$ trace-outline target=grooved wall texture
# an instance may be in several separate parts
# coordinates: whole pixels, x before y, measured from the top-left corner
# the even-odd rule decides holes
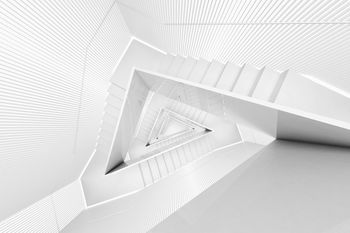
[[[88,158],[93,152],[98,131],[103,113],[104,102],[113,68],[120,57],[130,38],[130,34],[115,2],[111,0],[102,1],[79,0],[75,1],[0,1],[0,149],[0,221],[44,197],[77,178]],[[45,200],[39,208],[46,208]]]
[[[4,233],[39,232],[48,233],[61,231],[72,220],[85,209],[85,206],[81,186],[79,181],[75,181],[54,193],[44,198],[6,219],[0,223],[0,232]]]
[[[136,36],[168,52],[205,58],[209,60],[216,59],[222,62],[230,61],[242,64],[247,62],[259,67],[267,65],[274,69],[281,70],[292,69],[298,72],[309,74],[331,83],[350,92],[350,68],[348,64],[350,60],[350,1],[326,0],[302,0],[298,1],[282,0],[225,0],[221,1],[211,0],[140,0],[120,0],[118,3],[131,32]]]

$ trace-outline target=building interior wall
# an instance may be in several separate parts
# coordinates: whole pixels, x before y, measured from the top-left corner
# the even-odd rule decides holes
[[[77,179],[87,160],[93,152],[101,119],[103,115],[103,107],[113,69],[128,43],[131,35],[115,1],[33,2],[2,1],[0,16],[0,119],[0,145],[1,149],[0,156],[0,221],[5,218],[50,194],[67,184]]]
[[[258,67],[267,66],[281,71],[289,69],[315,77],[349,94],[350,90],[350,45],[350,1],[320,0],[299,2],[284,0],[215,1],[211,0],[184,1],[158,0],[147,1],[125,0],[108,0],[102,1],[79,0],[75,1],[0,1],[0,161],[0,221],[25,208],[46,198],[77,179],[95,149],[111,79],[116,66],[122,57],[132,38],[138,38],[166,52],[210,60],[214,59],[223,62],[249,63]],[[37,211],[44,213],[53,206],[44,204]],[[114,81],[125,88],[126,79]]]

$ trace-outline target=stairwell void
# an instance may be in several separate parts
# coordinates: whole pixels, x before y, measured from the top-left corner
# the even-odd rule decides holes
[[[171,174],[175,174],[183,168],[207,155],[239,142],[245,142],[261,146],[265,146],[277,139],[302,141],[342,146],[350,146],[349,133],[350,126],[347,117],[350,113],[341,107],[349,101],[344,96],[303,76],[290,70],[278,71],[265,67],[259,68],[249,64],[237,64],[230,62],[224,64],[214,60],[210,62],[204,59],[198,59],[176,55],[164,54],[149,48],[132,43],[112,78],[111,93],[107,100],[106,112],[97,148],[99,156],[94,156],[83,176],[84,185],[87,195],[87,202],[93,204],[105,201],[115,197],[129,195],[168,178]],[[118,83],[116,77],[125,75],[130,77],[128,83]],[[317,106],[304,100],[307,95],[307,99],[322,98]],[[331,100],[339,104],[333,106],[334,111],[329,112],[327,102]],[[115,114],[119,116],[111,128],[109,126]],[[113,109],[118,102],[117,113]],[[312,89],[316,92],[307,91]]]

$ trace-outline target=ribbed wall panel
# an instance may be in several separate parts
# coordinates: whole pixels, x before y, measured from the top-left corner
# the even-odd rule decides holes
[[[96,34],[87,50],[84,90],[79,121],[79,128],[77,134],[76,150],[84,156],[80,158],[84,161],[90,155],[94,148],[104,114],[104,109],[108,94],[108,90],[111,84],[110,79],[117,62],[123,53],[129,41],[131,36],[120,12],[117,4],[114,4],[109,10],[108,14]],[[123,99],[119,99],[115,101],[114,106],[121,106]],[[80,162],[80,167],[76,170],[81,171],[82,167]]]
[[[153,0],[149,1],[129,0],[120,0],[119,2],[148,16],[163,23],[174,24],[186,24],[191,23],[195,24],[202,23],[215,23],[256,22],[254,21],[262,22],[305,21],[319,22],[336,21],[344,21],[349,19],[350,15],[349,9],[350,5],[348,1],[325,0],[299,1],[295,2],[286,0],[251,0],[247,1],[243,0],[233,1],[226,0],[222,1],[208,0],[194,0],[190,1],[178,0]]]
[[[7,233],[14,233],[35,232],[50,233],[59,232],[56,222],[55,211],[54,213],[52,198],[53,197],[49,196],[37,202],[25,209],[17,213],[4,221],[0,222],[0,232]]]
[[[52,194],[52,197],[54,205],[54,209],[56,214],[57,220],[57,224],[60,231],[66,226],[77,216],[85,209],[85,202],[80,183],[78,180]]]
[[[248,63],[261,67],[265,65],[278,70],[293,69],[298,72],[314,74],[331,82],[349,91],[350,87],[344,80],[350,77],[350,45],[350,1],[323,0],[305,1],[254,0],[224,1],[204,0],[183,1],[161,0],[141,1],[137,0],[103,1],[0,1],[0,189],[5,191],[0,192],[0,221],[61,187],[78,175],[93,150],[103,114],[110,76],[130,37],[128,26],[134,35],[169,52],[208,59],[216,59],[222,62],[233,61],[239,64]],[[52,228],[52,205],[45,199],[1,223],[0,232],[12,225],[16,232],[33,227],[33,232],[55,232],[61,227]],[[69,212],[65,206],[60,212],[68,215],[59,221],[59,226],[64,226],[78,211],[78,207]],[[66,203],[64,197],[57,194],[58,202]],[[45,221],[43,226],[27,225]],[[121,14],[126,18],[126,24]]]
[[[31,232],[40,233],[38,232],[49,233],[59,232],[85,208],[82,190],[80,185],[80,181],[76,181],[54,193],[42,199],[28,207],[22,210],[1,222],[0,223],[0,233],[24,233]]]
[[[350,59],[350,2],[333,0],[329,1],[321,0],[306,1],[272,0],[253,0],[223,1],[205,0],[189,1],[155,0],[151,1],[121,0],[120,7],[133,34],[159,47],[168,52],[188,56],[201,57],[209,60],[216,59],[224,63],[228,61],[240,64],[249,63],[259,67],[267,65],[274,69],[281,70],[291,69],[300,72],[316,76],[350,92],[350,68],[347,64]],[[139,27],[141,21],[148,22]],[[145,21],[147,17],[151,21]]]
[[[108,82],[115,64],[122,54],[130,35],[114,1],[88,1],[79,0],[75,1],[0,1],[0,191],[0,220],[33,203],[75,179],[79,174],[88,158],[93,151],[103,112],[104,101],[107,94]]]

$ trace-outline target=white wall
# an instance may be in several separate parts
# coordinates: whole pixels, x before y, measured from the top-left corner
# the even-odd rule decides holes
[[[289,72],[286,77],[276,98],[275,103],[286,106],[323,116],[345,122],[350,123],[350,107],[346,107],[350,105],[350,95],[346,96],[329,89],[319,84],[312,81],[301,75],[296,74],[292,72]]]
[[[94,148],[110,77],[115,64],[130,38],[130,34],[114,1],[81,1],[0,1],[0,8],[0,191],[0,220],[35,202],[76,179]]]
[[[349,137],[347,135],[350,128],[348,123],[306,112],[300,110],[282,106],[277,104],[272,104],[259,100],[234,94],[235,93],[219,90],[214,88],[180,79],[175,78],[160,74],[150,72],[138,71],[145,80],[158,79],[168,80],[174,86],[178,83],[186,84],[190,87],[195,88],[202,88],[204,93],[209,91],[215,93],[219,96],[222,96],[223,102],[217,102],[216,105],[223,105],[225,117],[234,121],[240,126],[243,126],[241,133],[243,134],[243,139],[256,143],[262,144],[266,144],[275,138],[290,140],[304,141],[325,144],[346,146],[350,145]],[[346,102],[337,101],[332,104],[339,104],[346,107]],[[201,94],[199,98],[204,99],[205,95]],[[306,131],[302,134],[300,134],[301,131]],[[152,82],[146,81],[150,85]],[[310,102],[305,104],[310,106]],[[289,93],[293,92],[289,89]],[[347,108],[343,113],[347,112]],[[333,133],[329,134],[330,130]],[[289,88],[291,85],[287,85]],[[317,95],[316,91],[314,94]],[[218,109],[222,108],[219,106]]]
[[[172,53],[218,60],[222,62],[231,61],[241,64],[248,63],[260,67],[267,65],[273,69],[282,70],[290,69],[315,76],[350,92],[350,67],[347,63],[350,59],[350,32],[349,28],[350,20],[350,5],[348,1],[329,0],[301,1],[277,0],[270,1],[252,0],[240,0],[234,1],[228,0],[218,1],[202,0],[184,1],[162,0],[147,1],[133,0],[120,0],[118,4],[132,33],[136,36],[165,50]]]
[[[70,225],[65,228],[63,232],[85,233],[108,232],[120,232],[124,233],[135,232],[147,232],[149,229],[157,224],[215,183],[236,168],[245,167],[243,163],[250,159],[254,159],[253,155],[262,147],[251,143],[240,143],[209,155],[198,161],[190,164],[167,178],[164,182],[160,181],[139,192],[129,196],[121,198],[89,208],[76,218]]]
[[[124,107],[122,110],[121,119],[119,125],[118,131],[113,146],[106,170],[109,171],[117,165],[123,162],[130,145],[133,139],[133,135],[135,134],[135,130],[137,125],[148,94],[149,89],[146,85],[141,78],[134,77],[132,82],[128,91],[128,96],[127,94]]]
[[[115,140],[115,135],[119,120],[123,102],[125,98],[127,86],[131,78],[133,68],[136,67],[153,70],[157,70],[160,62],[164,55],[163,53],[137,40],[132,40],[129,45],[122,59],[114,71],[110,79],[111,84],[108,93],[105,110],[110,107],[116,109],[116,107],[121,109],[112,114],[104,114],[103,121],[101,122],[99,136],[96,149],[82,177],[82,181],[88,204],[94,204],[96,201],[95,197],[98,197],[108,195],[108,189],[119,192],[123,194],[128,191],[130,187],[135,190],[134,186],[142,185],[142,181],[140,178],[139,173],[135,173],[140,182],[134,184],[130,184],[129,180],[124,178],[125,176],[118,177],[111,175],[106,176],[105,173],[111,149]],[[127,191],[123,188],[128,185]],[[116,101],[117,97],[119,99],[117,104]]]
[[[332,147],[321,145],[276,141],[263,149],[250,160],[245,163],[245,169],[236,169],[178,211],[148,232],[155,233],[163,233],[178,232],[187,233],[222,232],[297,233],[347,233],[350,229],[350,215],[349,211],[350,205],[350,188],[348,184],[350,177],[350,172],[348,168],[350,163],[349,148]]]
[[[59,232],[73,220],[78,215],[85,209],[85,201],[83,195],[80,181],[76,181],[44,198],[6,219],[0,223],[0,232],[6,233],[35,232]]]
[[[119,61],[124,53],[131,39],[131,36],[119,10],[117,4],[114,4],[92,41],[90,46],[87,51],[84,88],[79,123],[79,130],[77,136],[77,151],[84,156],[83,158],[85,162],[93,152],[101,125],[101,121],[104,115],[106,100],[108,96],[108,91],[110,87],[110,80],[116,65]],[[76,171],[81,172],[82,166],[79,166]]]
[[[261,106],[247,103],[238,99],[223,95],[216,92],[212,92],[207,90],[192,86],[194,83],[189,83],[192,85],[186,85],[165,79],[165,81],[155,75],[140,72],[149,86],[158,86],[162,85],[160,89],[159,87],[160,93],[174,99],[200,109],[237,124],[241,135],[244,141],[247,141],[260,144],[265,145],[274,140],[276,136],[277,118],[278,112],[274,110]],[[171,90],[175,87],[175,91]]]

